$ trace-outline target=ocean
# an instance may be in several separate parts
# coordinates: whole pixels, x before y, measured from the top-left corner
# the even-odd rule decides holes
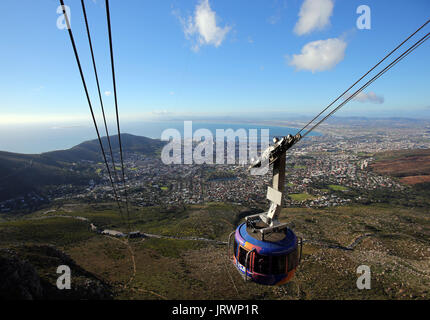
[[[56,150],[68,149],[85,141],[97,138],[95,130],[91,123],[84,125],[62,125],[55,124],[33,125],[4,125],[0,126],[0,151],[4,151],[31,154],[36,154]],[[121,124],[121,132],[135,135],[148,137],[156,139],[160,139],[163,131],[167,129],[175,129],[179,131],[184,138],[184,122],[176,121],[165,121],[163,122],[142,122],[136,123],[130,122]],[[299,129],[277,126],[258,125],[246,123],[242,124],[236,123],[220,123],[202,122],[192,121],[192,128],[193,132],[199,129],[208,129],[215,136],[216,129],[231,129],[236,130],[241,129],[245,129],[248,134],[250,129],[257,129],[259,137],[262,129],[268,129],[270,137],[277,136],[284,136],[290,134],[296,134]],[[110,135],[118,133],[115,125],[109,125]],[[100,135],[105,137],[105,132],[104,127],[99,125]],[[317,132],[313,132],[309,135],[321,135]]]

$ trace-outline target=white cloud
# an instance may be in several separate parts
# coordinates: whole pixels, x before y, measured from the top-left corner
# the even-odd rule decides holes
[[[194,41],[193,50],[198,51],[202,45],[211,45],[218,47],[222,44],[227,34],[232,29],[229,26],[221,27],[217,25],[217,19],[216,12],[211,9],[209,2],[209,0],[200,0],[195,9],[194,16],[189,16],[186,22],[183,18],[179,18],[184,28],[184,33],[187,39]]]
[[[382,96],[380,96],[375,93],[371,91],[367,93],[363,92],[358,93],[352,100],[357,101],[363,103],[371,103],[380,104],[384,103],[384,97]],[[343,99],[345,100],[351,96],[353,94],[348,93],[344,95]]]
[[[332,0],[305,0],[300,10],[299,15],[299,21],[295,24],[294,32],[298,35],[303,35],[311,32],[315,30],[320,30],[330,23],[330,17],[331,17],[334,5]]]
[[[109,96],[113,93],[110,91],[106,91],[104,92],[105,96]]]
[[[308,70],[313,72],[329,70],[336,66],[339,62],[343,60],[345,55],[345,50],[347,46],[346,42],[337,38],[330,38],[332,39],[314,41],[306,44],[302,49],[300,54],[294,54],[292,58],[289,62],[289,64],[296,67],[296,70]]]

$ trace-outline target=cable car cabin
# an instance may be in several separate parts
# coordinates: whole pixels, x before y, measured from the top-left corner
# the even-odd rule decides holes
[[[263,242],[259,233],[254,233],[251,228],[247,227],[246,223],[242,223],[235,231],[234,246],[233,262],[238,270],[247,281],[248,279],[260,284],[271,285],[281,285],[286,283],[293,277],[300,260],[301,252],[301,241],[300,248],[298,239],[292,230],[287,228],[266,236]]]
[[[302,241],[300,241],[300,252],[298,239],[292,230],[288,228],[288,223],[281,223],[278,219],[282,206],[282,201],[285,182],[285,174],[286,152],[292,146],[301,138],[300,134],[293,136],[289,135],[281,139],[274,138],[274,145],[268,148],[263,152],[261,157],[252,163],[250,168],[258,168],[264,163],[273,165],[273,187],[268,187],[267,196],[271,204],[269,210],[260,214],[245,216],[245,222],[230,234],[228,241],[228,251],[230,256],[230,249],[231,239],[234,233],[234,247],[233,262],[246,281],[250,279],[256,283],[270,285],[280,285],[289,281],[294,275],[301,256]]]

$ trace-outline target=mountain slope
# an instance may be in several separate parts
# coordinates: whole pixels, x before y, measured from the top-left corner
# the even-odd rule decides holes
[[[79,162],[84,161],[102,162],[103,160],[98,140],[90,140],[82,143],[70,149],[44,153],[37,155],[22,154],[6,152],[0,152],[0,201],[2,201],[26,194],[33,191],[39,191],[48,186],[53,186],[66,184],[81,185],[86,185],[92,179],[96,180],[98,176],[85,164],[79,164]],[[122,144],[124,152],[136,152],[147,155],[155,155],[165,143],[158,140],[126,134],[121,134]],[[119,145],[117,136],[112,136],[111,139],[114,156],[119,157]],[[106,154],[109,155],[107,139],[105,136],[102,140],[104,145]]]
[[[67,184],[81,185],[88,184],[88,180],[96,178],[95,174],[91,174],[83,172],[72,171],[74,166],[70,163],[56,161],[52,159],[44,157],[43,155],[28,155],[4,152],[0,152],[0,201],[13,198],[18,196],[22,196],[33,191],[41,191],[45,186]]]
[[[103,160],[98,139],[84,142],[70,149],[49,152],[42,154],[43,157],[57,161],[71,162],[75,162],[83,160],[95,161],[99,161]],[[157,151],[163,147],[165,143],[159,140],[128,134],[121,134],[122,146],[124,152],[136,152],[147,155],[154,155]],[[118,136],[116,135],[110,137],[113,151],[116,156],[119,156],[119,147]],[[109,155],[109,150],[107,138],[103,136],[102,141],[106,154]]]
[[[2,281],[0,284],[0,299],[5,300],[65,300],[90,299],[94,300],[103,299],[111,299],[112,295],[110,286],[93,274],[85,270],[66,254],[53,246],[43,245],[36,246],[28,245],[16,247],[12,249],[0,249],[0,273]],[[73,277],[73,285],[70,290],[59,290],[56,286],[56,282],[58,275],[54,272],[59,265],[67,265],[71,270]]]

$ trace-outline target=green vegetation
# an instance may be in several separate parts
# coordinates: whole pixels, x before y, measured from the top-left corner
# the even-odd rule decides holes
[[[294,165],[294,169],[306,169],[306,166],[302,165]]]
[[[349,189],[343,186],[337,185],[328,185],[329,188],[334,191],[345,191],[349,190]]]
[[[83,269],[73,261],[70,257],[60,250],[50,245],[25,245],[15,246],[7,250],[0,250],[0,264],[4,270],[14,268],[12,279],[9,277],[16,286],[6,291],[0,289],[0,297],[8,299],[26,300],[30,298],[37,300],[62,300],[69,299],[78,300],[82,299],[86,300],[97,299],[112,299],[112,294],[111,287],[105,282],[93,274]],[[59,265],[67,265],[71,270],[73,282],[72,290],[58,290],[56,286],[58,275],[56,271]],[[88,290],[88,284],[91,284],[92,290]]]
[[[32,191],[41,192],[48,186],[57,186],[67,184],[72,184],[78,186],[87,185],[90,179],[98,180],[97,175],[87,167],[83,167],[48,158],[46,155],[32,155],[18,154],[6,152],[0,152],[0,175],[2,178],[0,181],[0,201],[1,201],[24,195]]]
[[[0,245],[4,246],[9,244],[24,243],[54,244],[60,246],[66,246],[74,244],[81,241],[85,241],[95,236],[95,234],[89,231],[89,227],[87,223],[73,219],[52,217],[54,218],[50,218],[35,220],[20,220],[0,223]]]
[[[295,201],[299,201],[312,200],[318,198],[314,196],[306,193],[301,193],[299,194],[289,194],[288,197]]]
[[[150,233],[172,236],[183,237],[204,237],[210,239],[224,240],[227,235],[234,227],[234,223],[237,219],[237,216],[241,211],[240,207],[223,203],[210,203],[204,206],[195,205],[171,210],[161,210],[158,208],[147,208],[137,211],[133,216],[133,222],[137,230],[141,230]]]
[[[80,144],[70,149],[50,152],[37,155],[31,155],[6,152],[0,152],[0,175],[3,179],[0,182],[0,201],[10,199],[33,191],[41,193],[48,187],[70,184],[76,186],[82,186],[87,185],[90,179],[97,181],[101,172],[100,167],[96,170],[89,164],[82,161],[88,161],[100,163],[100,149],[98,140],[92,140]],[[165,143],[161,141],[148,138],[135,136],[128,134],[123,134],[122,137],[123,148],[133,152],[139,152],[145,155],[153,155],[161,149]],[[112,146],[114,152],[118,152],[119,146],[116,138],[112,135]],[[102,140],[104,144],[108,144],[105,136]],[[115,169],[120,170],[119,166]]]
[[[215,202],[202,205],[192,205],[185,207],[174,207],[170,208],[150,207],[139,208],[135,207],[130,207],[130,222],[134,230],[170,236],[189,237],[197,236],[212,239],[224,240],[226,235],[232,230],[243,208],[236,205],[228,204],[220,202]],[[126,218],[119,215],[115,203],[91,204],[86,204],[74,203],[72,204],[65,204],[58,209],[48,213],[46,209],[27,216],[29,218],[51,217],[52,220],[57,216],[66,216],[83,217],[88,219],[100,228],[107,229],[113,229],[126,232],[127,228]]]
[[[374,153],[362,152],[358,152],[357,155],[359,157],[364,157],[368,158],[369,157],[373,157],[374,155]]]
[[[70,149],[50,152],[42,154],[42,156],[55,161],[72,162],[78,162],[82,160],[94,161],[95,162],[100,162],[101,158],[99,142],[96,139],[94,140],[84,142]],[[153,155],[166,144],[159,140],[152,139],[145,137],[137,136],[129,134],[121,134],[122,144],[123,148],[131,152],[138,152],[147,155]],[[119,145],[117,136],[111,136],[111,140],[113,152],[119,152]],[[102,137],[102,143],[106,146],[108,142],[106,137]]]
[[[205,243],[196,241],[185,240],[163,239],[151,238],[139,244],[139,247],[154,250],[158,254],[164,256],[164,257],[179,258],[185,251],[193,249],[199,249],[205,247],[206,245]]]
[[[297,235],[309,240],[303,247],[303,262],[292,281],[282,287],[266,287],[244,282],[232,265],[225,259],[225,247],[201,241],[150,238],[125,240],[99,235],[89,231],[88,222],[68,218],[48,217],[54,215],[83,216],[102,226],[123,227],[113,204],[86,205],[77,203],[69,203],[49,213],[38,212],[16,221],[0,222],[0,247],[14,247],[25,243],[52,244],[64,250],[80,266],[104,281],[113,284],[117,299],[296,299],[391,299],[430,298],[428,288],[429,283],[424,274],[430,270],[424,264],[430,257],[430,218],[425,209],[409,208],[383,204],[375,205],[354,205],[321,209],[303,208],[287,208],[282,210],[280,220],[293,223]],[[150,233],[186,237],[202,237],[224,240],[241,220],[248,209],[224,203],[206,203],[208,204],[171,208],[132,208],[131,221],[132,229]],[[356,267],[361,264],[370,265],[372,272],[372,290],[360,291],[356,289]],[[39,264],[39,250],[29,249],[27,254],[34,255],[31,263]],[[40,269],[42,278],[50,279],[55,272],[47,269]],[[344,249],[366,234],[351,251]],[[294,195],[302,199],[309,194]],[[121,290],[124,284],[128,284],[125,290]],[[136,267],[135,277],[134,272],[133,261]]]

